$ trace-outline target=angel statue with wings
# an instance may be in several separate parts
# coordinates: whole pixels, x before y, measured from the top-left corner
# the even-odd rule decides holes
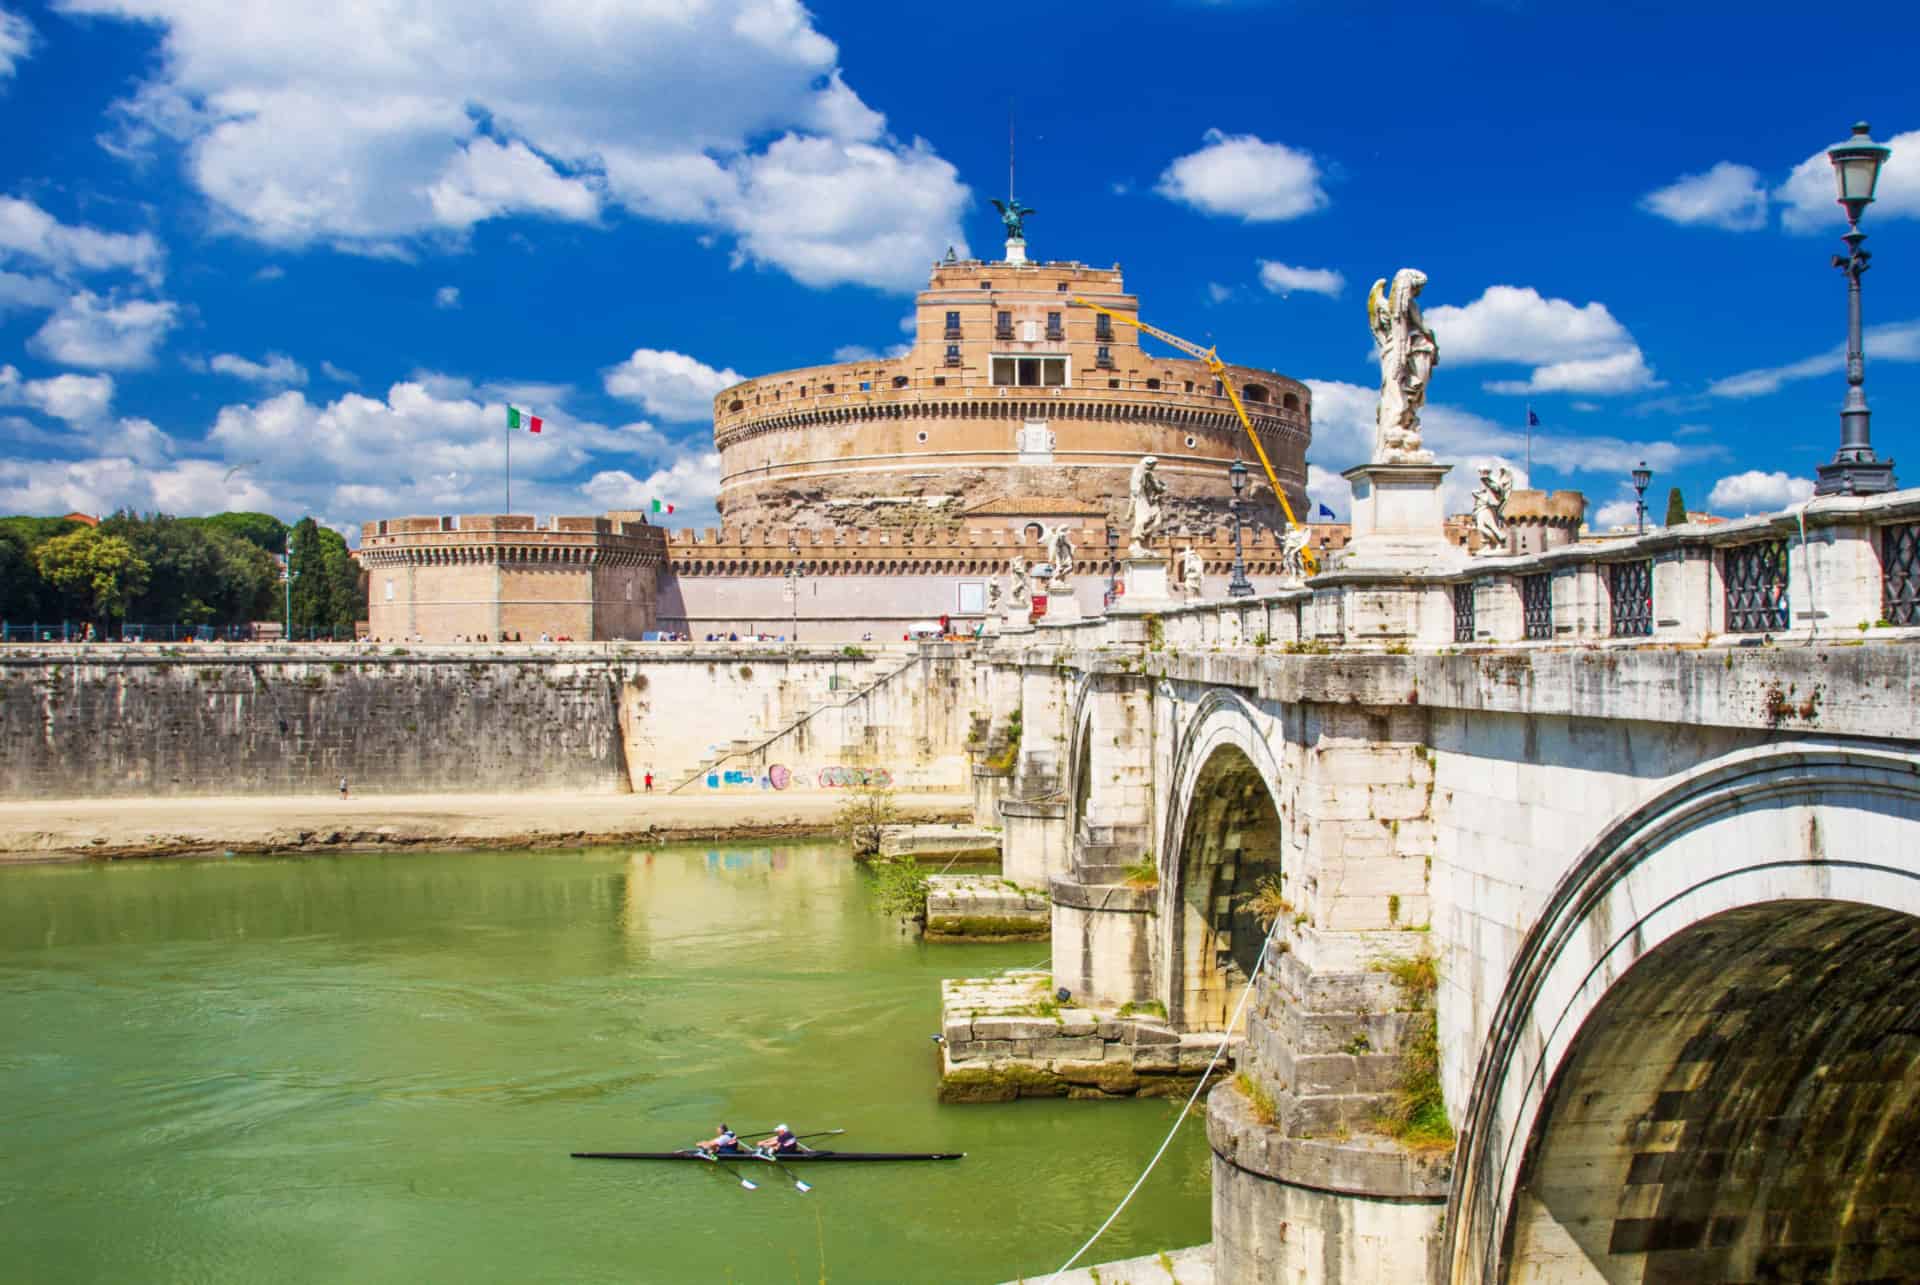
[[[1369,323],[1376,340],[1382,375],[1373,463],[1431,463],[1434,455],[1421,447],[1419,416],[1433,367],[1438,364],[1438,349],[1434,334],[1425,324],[1416,300],[1428,278],[1416,269],[1404,268],[1395,273],[1390,289],[1385,278],[1375,282],[1367,301]]]
[[[991,202],[999,213],[1006,230],[1007,238],[1011,240],[1024,240],[1024,218],[1038,212],[1030,207],[1022,207],[1011,195],[1006,203],[994,198]]]

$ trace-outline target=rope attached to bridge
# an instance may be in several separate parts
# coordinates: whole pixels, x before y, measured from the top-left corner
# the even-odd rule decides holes
[[[1244,1012],[1254,985],[1264,966],[1274,934],[1282,919],[1276,916],[1265,937],[1254,968],[1216,1049],[1193,1092],[1182,1108],[1173,1125],[1135,1184],[1122,1198],[1110,1215],[1072,1257],[1049,1277],[1042,1285],[1053,1285],[1060,1275],[1073,1267],[1110,1227],[1144,1185],[1153,1170],[1162,1158],[1208,1082]]]

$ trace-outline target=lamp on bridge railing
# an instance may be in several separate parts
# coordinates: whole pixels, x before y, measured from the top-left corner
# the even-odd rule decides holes
[[[1243,461],[1237,457],[1228,470],[1233,493],[1231,509],[1233,527],[1234,559],[1228,589],[1229,597],[1252,596],[1254,589],[1246,575],[1242,544],[1242,496],[1247,483],[1248,471]]]
[[[1117,528],[1110,520],[1105,529],[1105,537],[1108,553],[1110,576],[1109,588],[1105,597],[1105,606],[1110,609],[1118,596],[1117,557]]]
[[[1644,495],[1651,481],[1652,473],[1647,468],[1645,462],[1641,461],[1631,474],[1632,482],[1637,494],[1636,508],[1637,524],[1637,534],[1644,534],[1646,510]]]
[[[1879,173],[1892,149],[1871,139],[1867,123],[1855,124],[1851,138],[1827,150],[1836,175],[1837,199],[1847,212],[1850,231],[1842,236],[1850,252],[1832,259],[1848,278],[1849,322],[1846,368],[1848,387],[1841,414],[1841,443],[1832,461],[1818,468],[1815,494],[1875,494],[1896,488],[1892,460],[1878,461],[1870,444],[1870,413],[1863,391],[1864,370],[1860,278],[1869,266],[1871,254],[1860,247],[1866,236],[1857,227],[1864,208],[1873,201]]]

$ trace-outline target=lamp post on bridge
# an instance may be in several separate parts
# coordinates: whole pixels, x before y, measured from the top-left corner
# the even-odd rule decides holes
[[[1255,590],[1247,578],[1242,545],[1242,495],[1247,483],[1248,471],[1243,461],[1238,456],[1228,470],[1233,494],[1230,506],[1233,528],[1234,558],[1228,589],[1229,597],[1251,597]]]
[[[1109,588],[1106,594],[1105,605],[1110,610],[1118,596],[1117,555],[1117,528],[1110,520],[1105,528],[1105,538],[1107,547],[1110,573]]]
[[[1867,270],[1872,255],[1860,247],[1866,236],[1857,226],[1864,208],[1873,201],[1879,173],[1892,149],[1871,139],[1867,122],[1855,124],[1851,138],[1827,150],[1836,175],[1837,199],[1847,213],[1850,229],[1842,238],[1849,248],[1847,256],[1835,255],[1832,262],[1848,279],[1849,320],[1846,368],[1848,387],[1841,413],[1841,443],[1833,459],[1818,468],[1815,495],[1850,495],[1875,494],[1896,489],[1892,460],[1877,460],[1870,442],[1870,412],[1863,392],[1864,362],[1861,311],[1861,275]]]
[[[792,644],[798,644],[797,618],[800,577],[803,573],[797,539],[790,538],[789,548],[790,562],[787,578],[786,589],[791,605],[791,625],[789,639]]]
[[[1631,473],[1632,483],[1637,493],[1636,508],[1636,534],[1644,534],[1647,509],[1643,498],[1653,476],[1647,468],[1644,460]]]

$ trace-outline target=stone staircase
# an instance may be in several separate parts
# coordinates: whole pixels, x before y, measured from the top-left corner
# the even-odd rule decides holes
[[[752,726],[745,735],[735,737],[722,749],[704,759],[684,777],[667,789],[667,794],[675,793],[704,780],[709,773],[731,762],[745,762],[831,708],[843,708],[865,697],[919,664],[922,658],[917,653],[897,667],[863,684],[848,689],[821,691],[805,710],[769,732]]]

